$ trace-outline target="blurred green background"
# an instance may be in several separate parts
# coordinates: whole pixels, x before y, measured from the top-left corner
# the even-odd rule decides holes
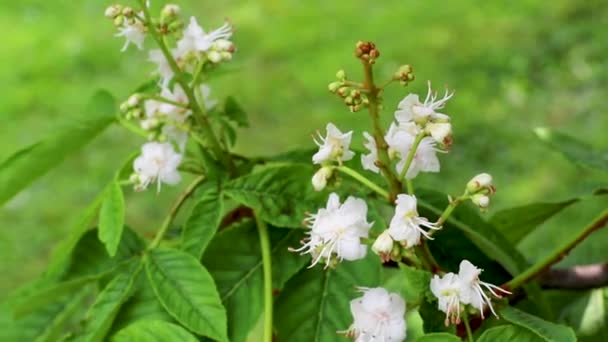
[[[234,40],[239,49],[232,64],[239,70],[211,81],[215,96],[235,95],[250,115],[252,127],[240,132],[237,151],[249,155],[267,155],[300,147],[313,147],[310,134],[332,120],[343,130],[356,130],[355,146],[361,147],[361,133],[369,124],[366,112],[351,114],[327,88],[337,70],[343,68],[352,79],[360,78],[360,65],[352,55],[356,40],[373,40],[382,54],[377,67],[378,79],[388,78],[401,63],[413,64],[418,79],[407,88],[393,87],[386,93],[384,120],[388,122],[398,101],[409,92],[426,93],[426,79],[440,89],[445,85],[457,92],[444,111],[452,116],[456,141],[450,154],[441,156],[443,169],[440,175],[422,175],[415,182],[456,194],[471,176],[484,170],[494,175],[498,188],[491,211],[537,201],[554,201],[589,192],[599,184],[607,184],[607,175],[576,167],[538,141],[532,130],[538,126],[554,128],[591,143],[599,149],[608,149],[608,1],[494,1],[490,2],[426,0],[345,1],[190,1],[178,1],[186,15],[196,15],[204,28],[216,28],[228,17],[236,28]],[[133,49],[121,54],[122,39],[114,38],[114,26],[102,15],[110,1],[22,0],[0,3],[0,19],[4,28],[0,66],[0,161],[16,150],[36,141],[73,118],[88,115],[81,110],[91,94],[98,88],[106,88],[121,100],[148,77],[154,66],[146,62],[147,54]],[[66,235],[72,218],[92,199],[120,165],[143,142],[116,125],[79,153],[66,161],[0,209],[0,297],[42,272],[54,245]],[[606,202],[606,197],[592,199],[570,208],[526,238],[519,246],[531,260],[541,257],[588,222]],[[128,223],[143,234],[157,228],[168,204],[179,190],[166,187],[160,195],[152,191],[128,194]],[[608,232],[604,230],[578,248],[562,263],[569,264],[604,261]]]

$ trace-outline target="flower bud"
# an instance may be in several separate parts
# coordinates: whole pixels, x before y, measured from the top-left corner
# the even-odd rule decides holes
[[[340,69],[342,70],[339,70],[336,74],[336,78],[337,78],[342,81],[344,81],[346,79],[346,75],[344,70]]]
[[[372,246],[372,251],[377,254],[382,256],[391,253],[393,246],[394,242],[392,238],[388,232],[388,230],[385,230],[375,241]]]
[[[134,11],[131,7],[127,6],[123,8],[122,13],[125,17],[129,17],[133,16],[135,12]]]
[[[115,26],[122,26],[122,23],[123,25],[125,19],[124,16],[120,15],[119,15],[115,17],[113,22]]]
[[[449,123],[429,123],[426,127],[427,130],[436,141],[442,144],[447,146],[451,145],[452,139],[452,125]]]
[[[130,108],[128,102],[123,102],[119,107],[120,112],[125,113],[129,112]]]
[[[481,173],[472,178],[467,184],[466,188],[468,192],[472,193],[476,193],[483,189],[491,189],[493,188],[491,175],[490,175],[486,173]]]
[[[163,7],[163,8],[161,12],[161,17],[166,18],[172,18],[177,16],[180,12],[180,8],[178,5],[174,4],[168,4]]]
[[[140,104],[141,100],[141,95],[137,94],[133,94],[128,98],[127,102],[126,102],[130,109],[136,107]]]
[[[342,86],[342,82],[338,81],[337,81],[329,84],[328,87],[329,91],[333,93],[337,92],[340,87]]]
[[[222,60],[227,61],[228,61],[232,60],[232,53],[225,51],[221,52],[220,53]]]
[[[217,51],[210,51],[207,56],[210,61],[214,63],[219,63],[222,59],[222,58],[221,54]]]
[[[481,194],[476,194],[471,197],[471,201],[481,209],[487,209],[489,205],[490,201],[490,199],[487,195]]]
[[[233,52],[234,50],[234,44],[228,40],[224,39],[220,39],[215,42],[214,43],[215,48],[222,51],[226,51]]]
[[[116,4],[107,7],[104,13],[106,17],[113,19],[120,14],[122,9],[120,5]]]
[[[316,191],[320,191],[324,189],[326,187],[328,179],[332,176],[334,170],[330,167],[323,167],[317,171],[313,176],[312,178],[312,182],[313,186]]]

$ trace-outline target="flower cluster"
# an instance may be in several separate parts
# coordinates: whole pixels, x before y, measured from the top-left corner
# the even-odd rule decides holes
[[[445,151],[451,144],[452,129],[447,115],[438,112],[453,95],[447,92],[444,97],[438,100],[437,95],[432,93],[431,87],[429,82],[428,94],[424,102],[420,102],[418,95],[409,93],[399,104],[394,114],[394,119],[384,137],[385,141],[389,148],[389,158],[397,159],[396,170],[399,174],[404,174],[406,179],[413,179],[421,172],[440,172],[440,164],[436,153]],[[361,161],[364,169],[378,173],[378,155],[376,143],[370,133],[364,132],[366,142],[364,146],[369,150],[369,154],[361,156]],[[439,150],[438,145],[444,148]],[[407,166],[407,170],[403,169]]]
[[[317,213],[310,216],[307,221],[311,230],[307,232],[308,236],[303,242],[302,247],[293,251],[311,255],[313,259],[310,268],[323,260],[327,267],[334,265],[339,261],[346,260],[352,261],[364,258],[367,252],[367,247],[360,239],[368,237],[372,223],[367,222],[367,204],[361,198],[349,197],[341,204],[338,194],[332,193],[329,197],[326,207],[319,209]]]
[[[191,17],[188,24],[185,28],[179,16],[180,8],[173,4],[167,4],[161,10],[160,19],[151,18],[147,7],[138,12],[128,6],[112,5],[106,9],[105,15],[113,20],[119,32],[117,36],[125,38],[124,51],[132,44],[143,51],[146,37],[153,35],[161,48],[148,50],[148,60],[156,65],[156,72],[159,82],[155,93],[135,93],[120,106],[127,120],[137,120],[142,133],[151,141],[142,147],[142,154],[135,161],[133,166],[135,174],[131,178],[137,190],[144,190],[152,181],[157,181],[159,190],[161,183],[176,184],[180,178],[177,169],[183,158],[189,135],[195,134],[192,123],[192,118],[195,108],[204,114],[213,109],[218,102],[211,98],[211,90],[208,85],[201,83],[199,77],[202,72],[221,62],[231,60],[235,49],[230,39],[232,35],[232,26],[227,23],[215,30],[208,32],[201,27],[195,18]],[[175,75],[189,73],[191,81],[187,82]],[[168,42],[175,42],[172,48]],[[174,39],[164,39],[169,36]]]
[[[406,323],[404,318],[406,310],[406,303],[400,296],[394,293],[390,293],[385,289],[380,287],[378,288],[360,288],[363,296],[355,299],[350,302],[350,307],[354,322],[346,333],[347,336],[354,338],[356,342],[395,341],[403,341],[406,336]]]
[[[463,260],[460,265],[458,274],[448,273],[442,276],[435,275],[430,284],[431,291],[438,298],[438,309],[446,313],[445,326],[449,325],[450,323],[459,324],[462,309],[461,305],[469,305],[479,311],[483,320],[485,306],[488,306],[493,314],[498,317],[492,305],[490,297],[484,292],[484,288],[490,292],[495,298],[500,298],[501,294],[511,294],[511,293],[497,286],[481,281],[479,276],[483,270],[476,267],[467,260]]]

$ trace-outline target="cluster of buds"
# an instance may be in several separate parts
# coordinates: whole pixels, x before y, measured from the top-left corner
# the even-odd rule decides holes
[[[337,81],[335,81],[329,84],[328,88],[330,92],[334,93],[343,99],[344,103],[349,109],[352,112],[356,112],[360,110],[367,105],[368,105],[369,101],[367,97],[361,90],[349,86],[344,70],[339,70],[336,74]]]
[[[407,64],[406,65],[402,65],[395,73],[393,76],[393,80],[398,81],[402,86],[406,86],[411,82],[415,80],[415,76],[413,72],[413,68],[411,65]]]
[[[355,52],[355,56],[365,62],[370,64],[374,64],[376,60],[380,55],[379,51],[376,47],[374,43],[370,42],[365,42],[359,41],[356,45]]]
[[[161,11],[160,22],[155,23],[158,30],[161,34],[167,34],[176,33],[180,32],[183,28],[184,24],[179,15],[180,15],[181,10],[179,6],[174,4],[166,4]]]
[[[487,209],[490,203],[490,196],[496,192],[496,188],[493,184],[491,175],[485,173],[481,173],[472,178],[467,184],[466,189],[467,194],[470,196],[471,201],[483,211]]]

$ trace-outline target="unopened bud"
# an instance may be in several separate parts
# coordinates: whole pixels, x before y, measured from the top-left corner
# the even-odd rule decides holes
[[[219,63],[222,59],[222,58],[221,54],[217,51],[210,51],[207,56],[210,61],[214,63]]]
[[[120,14],[122,9],[120,5],[116,4],[107,7],[104,13],[106,17],[113,19]]]
[[[344,81],[346,79],[346,75],[344,70],[340,69],[342,70],[339,70],[336,74],[336,78],[342,81]]]
[[[215,45],[216,49],[224,51],[229,51],[233,49],[234,47],[233,43],[228,40],[224,39],[221,39],[214,42],[214,47]]]
[[[128,102],[123,102],[119,107],[120,112],[125,113],[126,113],[130,110],[130,106],[129,106]]]
[[[431,135],[437,142],[447,146],[451,145],[452,139],[452,125],[449,123],[429,123],[426,127],[427,130]]]
[[[393,249],[394,242],[392,238],[386,229],[375,241],[372,246],[372,251],[380,256],[390,254]]]
[[[316,191],[320,191],[324,189],[326,187],[328,179],[332,176],[333,172],[333,168],[325,166],[320,169],[313,175],[312,180],[312,184],[314,188]]]
[[[466,188],[468,192],[472,193],[476,193],[483,189],[489,189],[493,188],[492,179],[491,175],[490,175],[486,173],[481,173],[472,178],[467,184]]]
[[[122,13],[125,17],[130,17],[134,15],[134,11],[131,7],[127,6],[123,8]]]
[[[172,18],[177,16],[180,12],[180,8],[178,5],[174,4],[168,4],[163,7],[163,8],[161,12],[161,17],[166,18]]]
[[[120,15],[119,15],[115,17],[113,22],[115,26],[122,26],[122,23],[123,25],[125,19],[124,16]]]
[[[480,208],[483,209],[489,208],[488,207],[490,203],[490,199],[489,196],[482,194],[476,194],[471,197],[471,201]]]
[[[333,93],[337,92],[340,87],[342,86],[342,82],[337,81],[329,84],[328,87],[329,91]]]
[[[222,60],[227,61],[231,60],[232,58],[232,53],[225,51],[221,52],[220,53]]]
[[[130,108],[133,108],[139,105],[141,101],[141,95],[137,94],[133,94],[128,98],[127,103]]]

